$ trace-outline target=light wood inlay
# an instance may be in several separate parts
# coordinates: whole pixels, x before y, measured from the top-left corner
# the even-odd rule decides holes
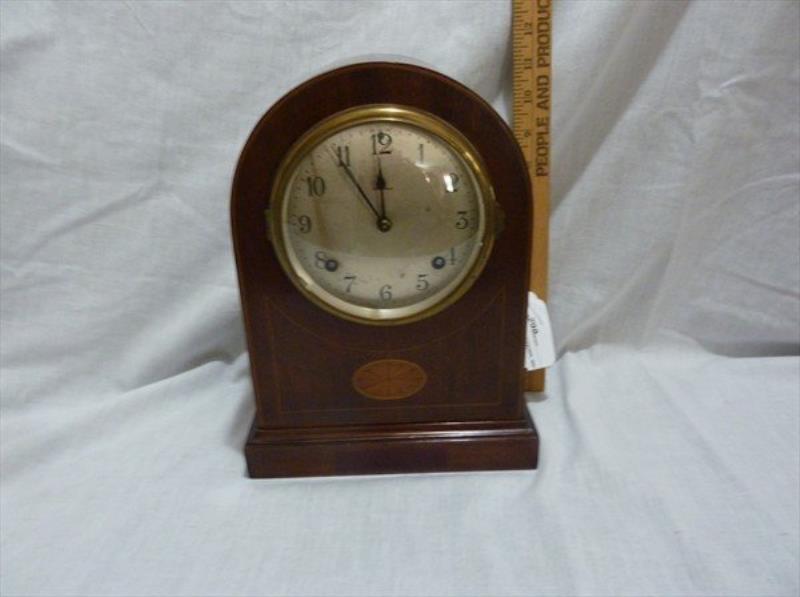
[[[369,398],[379,400],[396,400],[411,397],[422,389],[427,381],[427,375],[421,367],[413,362],[400,359],[382,359],[365,364],[355,371],[352,378],[353,386],[359,393]]]

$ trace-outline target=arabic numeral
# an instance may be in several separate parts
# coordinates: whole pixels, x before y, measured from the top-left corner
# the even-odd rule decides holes
[[[306,178],[308,196],[313,197],[320,197],[325,194],[326,187],[325,182],[323,178],[319,176],[310,176]]]
[[[458,189],[460,185],[460,178],[458,174],[454,173],[449,173],[444,175],[445,192],[450,193],[455,193]]]
[[[432,259],[431,264],[434,269],[439,270],[443,269],[447,264],[447,260],[442,255],[437,255]],[[449,249],[449,261],[451,265],[455,265],[457,261],[455,247]]]
[[[329,272],[334,272],[338,269],[340,264],[336,259],[329,256],[323,251],[317,251],[315,254],[315,266],[320,269],[323,269]]]
[[[357,277],[356,275],[346,275],[345,274],[344,279],[346,282],[346,292],[351,294],[351,290],[354,283]]]
[[[338,165],[341,166],[350,167],[350,146],[339,146],[336,148],[336,152],[338,160]]]
[[[387,285],[382,286],[379,292],[379,297],[382,301],[387,302],[392,299],[392,286],[387,284]]]
[[[322,251],[317,251],[315,254],[315,266],[320,269],[324,269],[325,265],[328,258],[326,254]]]
[[[456,216],[458,216],[455,224],[455,228],[462,230],[468,228],[470,223],[467,215],[468,211],[458,211]]]
[[[430,286],[430,282],[426,279],[428,274],[418,274],[417,278],[416,289],[421,292],[427,290]]]
[[[293,215],[289,217],[289,224],[294,227],[301,233],[309,233],[312,229],[312,221],[310,217],[306,215],[302,215],[298,216]]]
[[[371,135],[373,155],[384,154],[391,154],[392,137],[387,133],[379,132],[376,134]]]

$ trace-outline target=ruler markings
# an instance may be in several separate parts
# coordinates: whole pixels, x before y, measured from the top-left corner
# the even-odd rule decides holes
[[[530,287],[540,298],[546,301],[549,230],[550,122],[551,85],[552,0],[512,0],[512,29],[513,91],[512,110],[513,118],[512,129],[523,151],[532,183],[534,197]],[[526,373],[526,390],[542,391],[544,387],[544,370]]]

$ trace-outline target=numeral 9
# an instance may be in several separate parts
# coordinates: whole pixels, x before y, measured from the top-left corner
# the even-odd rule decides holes
[[[298,231],[302,233],[309,233],[312,229],[312,221],[310,217],[306,215],[295,216],[294,214],[289,217],[289,225],[297,227]]]

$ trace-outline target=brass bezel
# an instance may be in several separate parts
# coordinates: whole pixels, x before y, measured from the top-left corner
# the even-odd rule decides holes
[[[353,322],[370,325],[399,325],[423,320],[440,312],[463,296],[479,276],[488,260],[495,238],[499,207],[485,166],[478,152],[466,137],[441,118],[420,109],[393,104],[367,104],[342,111],[327,117],[300,137],[291,147],[279,166],[271,193],[268,214],[269,235],[278,260],[295,287],[314,304],[337,317]],[[469,168],[480,190],[484,218],[482,234],[478,241],[480,248],[467,272],[455,288],[432,304],[420,310],[415,308],[421,303],[388,309],[379,309],[350,304],[316,285],[307,283],[296,272],[305,269],[287,249],[284,232],[287,187],[291,180],[297,166],[309,149],[328,137],[348,127],[368,122],[398,122],[416,126],[438,137],[450,146]],[[346,311],[331,304],[314,291],[314,286],[335,300],[349,306],[352,311]]]

